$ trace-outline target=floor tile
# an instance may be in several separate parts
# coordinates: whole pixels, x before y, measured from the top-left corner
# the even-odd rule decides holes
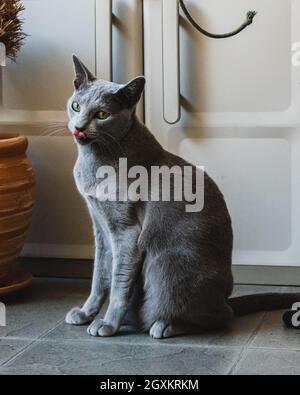
[[[284,374],[289,372],[297,373],[300,360],[300,331],[285,328],[282,323],[282,312],[259,313],[235,319],[230,327],[226,330],[179,337],[165,340],[154,340],[147,334],[137,334],[127,328],[123,328],[116,336],[109,338],[93,338],[86,333],[87,326],[76,327],[65,324],[64,317],[71,307],[82,305],[89,293],[90,280],[36,279],[32,287],[25,291],[4,299],[7,309],[7,328],[0,328],[0,374],[161,374],[225,374],[233,369],[235,374],[246,373],[270,373]],[[300,288],[267,287],[261,286],[239,285],[234,288],[233,296],[239,296],[256,293],[275,292],[299,292]]]
[[[300,375],[300,352],[296,351],[278,350],[250,349],[245,354],[233,373],[236,375]]]
[[[163,340],[160,341],[161,344],[184,346],[217,346],[245,346],[258,326],[262,318],[263,314],[259,313],[247,317],[235,318],[231,326],[226,330],[211,331],[206,333],[191,335],[181,336]],[[100,339],[89,336],[86,331],[87,326],[74,326],[68,325],[63,322],[56,328],[45,336],[45,339],[52,340],[61,340],[65,339],[79,341],[91,341],[95,342],[128,344],[151,345],[157,343],[157,340],[152,339],[148,334],[137,334],[123,327],[119,333],[112,337]]]
[[[96,343],[88,342],[53,342],[39,341],[32,347],[11,362],[0,369],[0,374],[73,374],[149,374],[184,374],[227,374],[239,357],[241,350],[233,348],[216,347],[204,348],[162,346],[158,344],[150,346],[122,345],[118,344],[106,344],[100,340]]]
[[[0,366],[4,363],[9,359],[18,353],[27,346],[30,342],[30,341],[21,340],[9,339],[0,339]]]
[[[250,347],[270,348],[283,349],[300,350],[300,330],[287,328],[283,325],[282,316],[284,311],[275,311],[273,312],[268,312],[265,316],[264,320],[260,329],[251,342]]]
[[[213,331],[196,335],[182,336],[165,340],[163,342],[172,345],[182,345],[205,346],[211,345],[232,346],[241,346],[246,345],[250,338],[262,319],[263,313],[260,313],[234,319],[231,326],[226,330]],[[87,326],[78,327],[68,325],[63,322],[55,329],[46,335],[46,339],[57,340],[66,339],[80,341],[95,341],[99,340],[89,336],[86,332]],[[152,345],[154,340],[149,337],[148,334],[137,334],[123,330],[114,337],[102,339],[103,342],[112,343],[122,343],[131,344]],[[249,286],[245,285],[235,286],[234,295],[238,296],[251,293],[268,292],[278,291],[280,287]]]
[[[7,317],[6,319],[7,323],[6,327],[0,327],[0,337],[36,338],[46,331],[54,327],[59,321],[63,319],[67,311],[71,308],[82,303],[86,299],[87,291],[87,283],[84,281],[36,279],[30,289],[1,300],[6,304]]]
[[[252,285],[235,285],[233,291],[232,296],[235,297],[247,295],[252,294],[274,292],[281,292],[281,287],[279,286],[272,286]]]

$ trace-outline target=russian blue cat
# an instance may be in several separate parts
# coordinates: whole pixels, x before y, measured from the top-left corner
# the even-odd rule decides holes
[[[119,158],[126,158],[129,166],[141,166],[150,171],[153,166],[179,167],[192,166],[181,158],[166,151],[136,116],[136,106],[143,92],[145,81],[144,77],[138,77],[123,85],[96,79],[80,60],[74,56],[76,77],[74,82],[75,90],[68,102],[69,127],[78,148],[78,158],[74,168],[74,175],[77,188],[85,200],[92,220],[96,247],[91,294],[84,305],[73,309],[67,314],[66,323],[80,325],[89,323],[88,333],[93,336],[113,336],[123,323],[128,321],[139,330],[148,331],[152,337],[160,339],[180,334],[227,326],[234,314],[243,314],[260,310],[290,307],[292,303],[300,299],[300,295],[257,295],[230,299],[233,283],[231,267],[233,242],[231,219],[223,195],[209,175],[204,174],[204,208],[197,212],[186,212],[186,201],[108,201],[97,198],[97,188],[99,184],[98,169],[104,166],[111,166],[119,174]],[[96,317],[107,298],[108,307],[103,320]],[[107,185],[115,181],[106,178]],[[199,170],[193,165],[193,173]]]

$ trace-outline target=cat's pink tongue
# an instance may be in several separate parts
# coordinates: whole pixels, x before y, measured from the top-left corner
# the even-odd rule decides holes
[[[87,136],[86,132],[78,131],[80,130],[75,130],[73,133],[74,136],[77,137],[82,138],[86,138]]]

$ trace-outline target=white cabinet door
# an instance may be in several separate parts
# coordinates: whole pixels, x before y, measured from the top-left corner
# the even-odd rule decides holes
[[[37,201],[34,212],[34,217],[27,243],[22,254],[26,256],[78,258],[91,258],[93,254],[93,241],[90,222],[85,205],[75,188],[72,173],[73,166],[76,159],[76,149],[72,138],[66,128],[67,119],[65,109],[66,101],[73,89],[72,82],[73,78],[72,53],[77,54],[93,72],[103,79],[110,79],[113,71],[113,78],[122,82],[142,72],[142,57],[141,46],[138,37],[142,38],[142,9],[141,2],[130,0],[62,0],[24,0],[25,11],[23,17],[25,21],[24,31],[29,35],[16,64],[9,62],[6,68],[2,68],[2,95],[0,95],[0,131],[14,131],[28,135],[30,144],[28,152],[37,176]],[[124,54],[128,52],[130,68],[117,59],[122,72],[112,61],[112,54],[121,38],[125,41],[128,35],[136,36],[135,44],[124,42]],[[119,21],[120,13],[127,14],[127,20],[121,20],[128,27],[120,33],[122,26],[112,28],[112,9],[115,13],[115,22]],[[63,135],[43,136],[61,129]],[[130,8],[136,18],[136,24],[128,15]]]
[[[300,67],[292,66],[292,44],[300,41],[300,27],[299,22],[300,0],[258,0],[184,0],[194,18],[208,30],[222,33],[232,30],[242,22],[248,10],[256,10],[258,14],[253,24],[239,35],[229,39],[215,40],[204,37],[192,27],[183,15],[178,19],[177,0],[144,0],[144,6],[146,97],[146,122],[163,145],[173,152],[198,165],[204,165],[207,171],[216,181],[225,195],[233,220],[235,239],[234,264],[300,266],[300,84]]]

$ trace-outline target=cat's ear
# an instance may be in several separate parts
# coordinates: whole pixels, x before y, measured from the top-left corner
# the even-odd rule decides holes
[[[74,65],[75,75],[74,85],[76,89],[78,89],[83,85],[89,82],[96,80],[94,76],[82,62],[74,55],[73,56],[73,61]]]
[[[145,78],[142,76],[140,76],[135,78],[119,89],[115,94],[120,101],[128,108],[130,108],[136,105],[140,99],[141,96],[143,92],[145,84]]]

